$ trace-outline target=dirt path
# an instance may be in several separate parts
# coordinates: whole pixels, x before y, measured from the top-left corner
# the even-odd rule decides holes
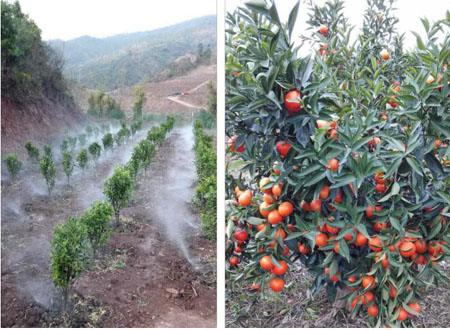
[[[177,103],[189,108],[192,108],[206,110],[204,107],[197,106],[187,102],[183,101],[178,98],[181,96],[168,96],[167,99],[169,99],[169,100]],[[209,80],[203,82],[189,91],[189,93],[194,93],[194,92],[210,82]]]
[[[182,135],[182,130],[175,129],[158,151],[157,158],[145,175],[141,177],[133,194],[133,202],[124,212],[123,224],[100,253],[96,261],[77,282],[74,289],[75,314],[68,320],[70,326],[107,326],[111,327],[122,326],[189,326],[202,327],[215,325],[215,290],[212,278],[215,267],[214,246],[198,235],[198,219],[192,214],[192,221],[197,222],[190,231],[184,231],[182,236],[189,254],[202,262],[201,272],[195,272],[174,240],[169,238],[164,223],[168,219],[160,219],[151,206],[160,189],[154,180],[167,177],[169,169],[167,161],[184,151],[176,143]],[[70,215],[78,215],[96,200],[102,200],[103,181],[112,173],[114,166],[127,161],[134,146],[142,137],[138,137],[131,143],[116,150],[87,173],[81,173],[74,178],[71,188],[59,183],[50,202],[44,194],[40,177],[37,173],[23,173],[24,179],[18,185],[2,187],[2,326],[30,326],[68,325],[58,318],[59,296],[49,278],[49,258],[51,233],[54,226]]]

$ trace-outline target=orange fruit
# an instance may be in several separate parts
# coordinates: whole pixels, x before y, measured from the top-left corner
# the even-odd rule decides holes
[[[268,255],[266,255],[262,257],[260,261],[260,265],[262,269],[267,270],[267,271],[272,269],[273,267],[272,260],[270,256]]]
[[[387,187],[383,184],[376,184],[375,190],[378,192],[383,193],[385,192],[386,188]]]
[[[390,287],[390,291],[389,296],[392,300],[393,299],[397,296],[397,292],[396,288],[392,285]]]
[[[284,158],[288,153],[291,148],[291,146],[289,142],[285,141],[280,141],[276,143],[276,148],[282,158]]]
[[[426,242],[421,240],[418,240],[414,242],[414,244],[416,248],[416,252],[420,254],[425,253],[427,249],[427,244]]]
[[[360,299],[364,305],[368,305],[369,303],[373,301],[375,296],[374,295],[370,290],[363,295],[361,295]]]
[[[356,245],[359,246],[364,246],[367,242],[367,237],[365,236],[361,233],[357,233],[356,240]]]
[[[278,211],[281,216],[285,217],[290,215],[293,211],[293,204],[287,201],[282,203],[281,203],[278,208]]]
[[[374,208],[370,205],[367,205],[365,212],[367,218],[371,218],[373,215]]]
[[[411,257],[416,251],[416,247],[414,243],[410,242],[403,242],[400,246],[400,250],[399,248],[400,254],[404,257]]]
[[[264,230],[266,226],[266,223],[263,223],[256,226],[258,232]]]
[[[283,275],[287,272],[288,268],[288,264],[283,260],[281,260],[280,262],[279,260],[280,267],[273,265],[274,267],[273,266],[272,270],[275,275]]]
[[[441,142],[438,138],[437,140],[436,138],[435,143],[436,148],[440,148],[441,144]]]
[[[320,214],[321,210],[321,200],[319,199],[315,199],[317,200],[313,200],[310,204],[310,210],[314,212],[317,212],[317,210]]]
[[[317,120],[316,123],[319,129],[324,128],[322,127],[327,127],[331,124],[327,121],[323,120]]]
[[[329,186],[325,185],[326,186],[323,186],[320,192],[320,198],[323,200],[327,199],[329,195],[330,191],[330,190]]]
[[[383,49],[380,53],[381,58],[384,60],[388,60],[390,57],[390,55],[387,49]]]
[[[382,249],[382,243],[381,239],[377,236],[374,236],[369,239],[369,247],[374,251],[381,251]]]
[[[435,78],[431,75],[429,75],[426,81],[427,86],[428,85],[434,82],[435,80]]]
[[[330,170],[334,171],[338,170],[339,166],[339,161],[335,158],[332,159],[328,162]]]
[[[246,191],[242,193],[239,197],[238,202],[240,206],[246,206],[250,205],[253,195],[252,191],[250,190],[246,190]]]
[[[325,246],[327,244],[328,240],[328,236],[326,234],[320,233],[318,234],[316,234],[315,241],[316,245],[320,247]]]
[[[268,220],[270,224],[276,224],[280,223],[283,219],[283,218],[278,211],[279,210],[273,210],[269,213],[268,218]]]
[[[301,108],[302,107],[301,102],[300,92],[298,90],[294,90],[289,92],[285,95],[284,102],[284,104],[287,110],[291,113],[298,112]]]
[[[280,184],[274,185],[272,188],[272,194],[278,197],[281,195],[282,186],[281,182]]]
[[[267,204],[271,204],[275,201],[274,200],[273,196],[269,193],[265,193],[263,198],[265,203]]]
[[[376,304],[375,304],[371,306],[370,305],[367,309],[367,313],[368,311],[369,316],[374,317],[376,317],[378,314],[378,308]]]
[[[376,285],[375,282],[375,278],[373,276],[369,275],[362,277],[362,285],[365,289],[369,288],[370,289],[374,289]]]
[[[229,261],[231,267],[233,267],[237,265],[239,261],[239,259],[235,256],[234,256],[230,258]]]
[[[276,277],[271,280],[270,280],[269,284],[271,289],[275,292],[279,292],[279,291],[283,290],[284,286],[284,280],[280,278]]]
[[[248,238],[248,234],[246,230],[244,229],[239,229],[235,232],[234,236],[237,241],[244,241]]]
[[[341,203],[343,199],[343,193],[342,189],[339,189],[334,201],[334,203]]]
[[[400,310],[399,314],[397,318],[397,320],[401,321],[405,321],[408,317],[408,313],[407,312],[404,308],[400,308]]]
[[[419,314],[421,312],[421,308],[419,302],[415,301],[417,302],[412,302],[407,305],[410,308],[415,311]],[[410,315],[414,315],[409,313],[408,313]]]
[[[259,187],[261,191],[261,192],[266,193],[270,192],[271,191],[271,187],[269,188],[262,188],[266,185],[270,183],[270,179],[266,177],[264,178],[262,178],[259,182]]]
[[[310,206],[307,202],[303,201],[302,201],[300,205],[303,211],[308,212],[306,211],[310,211]]]
[[[274,235],[277,240],[278,240],[280,235],[281,235],[283,241],[286,237],[286,231],[285,233],[284,229],[280,228],[276,231],[275,235]]]
[[[328,27],[326,25],[322,24],[319,28],[319,30],[318,30],[320,34],[325,35],[328,33]]]
[[[263,210],[269,207],[271,205],[269,205],[265,202],[264,202],[259,205],[259,211],[262,216],[267,217],[270,213],[272,211],[268,210]]]

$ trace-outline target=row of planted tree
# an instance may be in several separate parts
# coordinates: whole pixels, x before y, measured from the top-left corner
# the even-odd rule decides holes
[[[71,136],[63,139],[60,145],[61,156],[61,165],[66,176],[68,184],[76,166],[83,170],[88,168],[89,164],[89,153],[95,164],[100,157],[102,152],[106,152],[117,146],[121,146],[131,137],[137,132],[142,129],[142,120],[131,124],[129,128],[123,123],[116,134],[110,133],[110,125],[102,125],[101,128],[88,126],[85,133],[79,135],[74,137]],[[52,147],[48,144],[44,145],[42,157],[38,147],[28,140],[25,144],[30,164],[35,166],[39,166],[40,171],[45,178],[49,194],[50,195],[56,181],[56,170]],[[6,167],[10,175],[13,181],[21,169],[23,165],[17,154],[12,153],[7,155],[5,159]],[[92,143],[86,148],[84,148],[89,138],[98,136],[101,131],[105,132],[101,140]],[[75,156],[75,152],[78,144],[81,148]]]
[[[126,164],[116,167],[112,176],[105,181],[103,192],[107,201],[97,201],[79,217],[70,217],[64,222],[55,227],[51,244],[51,277],[57,287],[63,291],[64,297],[64,311],[66,308],[69,290],[75,279],[85,270],[89,260],[89,251],[95,259],[97,249],[106,243],[112,231],[112,227],[118,228],[121,210],[128,205],[136,179],[141,172],[146,171],[156,151],[156,147],[163,142],[167,134],[173,128],[174,122],[173,117],[168,117],[165,123],[150,129],[146,138],[140,141],[133,151],[131,158]],[[111,225],[113,214],[115,218],[115,225]]]
[[[217,218],[217,203],[216,162],[216,153],[213,147],[211,136],[205,134],[200,120],[196,120],[194,124],[195,146],[194,144],[196,169],[199,182],[194,200],[194,205],[199,209],[202,222],[202,226],[203,230],[209,239],[214,240],[216,239]]]

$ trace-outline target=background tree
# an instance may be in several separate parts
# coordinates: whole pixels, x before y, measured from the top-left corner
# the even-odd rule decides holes
[[[11,181],[14,181],[15,178],[18,173],[22,167],[22,164],[17,155],[18,154],[8,154],[5,159],[5,163],[8,171],[9,172],[11,177]]]
[[[89,237],[90,244],[92,248],[94,257],[95,259],[97,249],[106,243],[110,233],[108,229],[108,225],[110,222],[113,214],[113,210],[110,204],[103,202],[95,202],[93,206],[83,213],[80,220],[85,226],[88,239]]]
[[[40,154],[39,149],[34,145],[33,145],[31,141],[27,141],[26,140],[25,147],[27,151],[30,162],[31,162],[34,164],[39,164],[39,163],[40,157],[39,159]]]
[[[76,218],[70,217],[65,224],[61,223],[55,227],[51,243],[51,253],[50,257],[51,263],[51,277],[57,287],[63,291],[64,305],[64,312],[67,308],[67,304],[70,288],[74,281],[82,272],[84,268],[87,248],[86,243],[87,236],[86,233],[86,228],[80,220]]]
[[[145,89],[145,82],[143,82],[135,87],[134,93],[135,95],[135,101],[133,105],[133,119],[136,120],[140,120],[142,117],[142,113],[143,107],[146,101]]]
[[[76,159],[77,159],[78,164],[80,168],[85,169],[87,168],[88,164],[88,153],[87,149],[82,149],[78,154]]]
[[[56,178],[56,171],[53,160],[46,153],[41,159],[40,168],[43,175],[46,181],[47,186],[48,190],[49,196],[51,196],[51,192],[55,184]]]
[[[91,144],[88,149],[93,158],[96,163],[99,157],[100,157],[101,151],[101,146],[96,142],[95,142]]]
[[[209,95],[208,93],[207,107],[207,111],[216,118],[217,112],[217,92],[215,84],[213,82],[209,82],[208,85],[208,89]]]
[[[129,171],[119,167],[116,167],[113,176],[107,179],[105,183],[103,191],[108,200],[111,204],[114,210],[116,223],[116,228],[119,224],[120,218],[120,212],[123,207],[127,206],[130,198],[133,185],[133,180]]]
[[[73,163],[73,159],[72,155],[70,151],[65,151],[63,154],[63,159],[62,163],[64,172],[65,173],[67,177],[67,182],[69,186],[70,184],[70,176],[72,175],[73,171],[74,164]]]
[[[62,153],[63,153],[69,149],[69,142],[67,138],[66,138],[64,139],[63,139],[60,145],[61,154]]]

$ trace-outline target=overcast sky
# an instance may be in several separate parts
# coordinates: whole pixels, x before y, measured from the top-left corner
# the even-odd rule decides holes
[[[436,20],[445,18],[445,14],[446,10],[450,10],[450,0],[397,0],[394,7],[398,8],[395,14],[400,20],[397,26],[398,32],[402,33],[406,31],[406,37],[405,46],[408,48],[414,45],[416,39],[410,31],[415,31],[424,36],[424,30],[420,18],[426,17],[430,20]],[[356,26],[358,30],[362,27],[363,19],[363,15],[367,2],[366,0],[344,0],[345,6],[344,12],[345,16],[349,18],[349,23]],[[306,33],[306,27],[307,14],[305,1],[301,0],[299,13],[293,36],[297,36],[301,34],[305,34],[309,35],[310,32]],[[277,0],[275,1],[280,17],[283,22],[287,21],[289,13],[295,4],[297,0]],[[226,7],[228,11],[232,11],[239,5],[243,4],[245,0],[227,0]],[[323,4],[326,0],[316,0],[316,4]],[[353,33],[357,32],[356,28]]]
[[[19,0],[22,10],[32,18],[42,31],[43,40],[56,39],[66,40],[85,35],[96,37],[102,37],[131,32],[152,30],[157,28],[171,25],[194,18],[212,14],[216,14],[216,0],[197,0],[191,1],[179,0],[78,0]],[[14,0],[8,0],[11,4]]]

